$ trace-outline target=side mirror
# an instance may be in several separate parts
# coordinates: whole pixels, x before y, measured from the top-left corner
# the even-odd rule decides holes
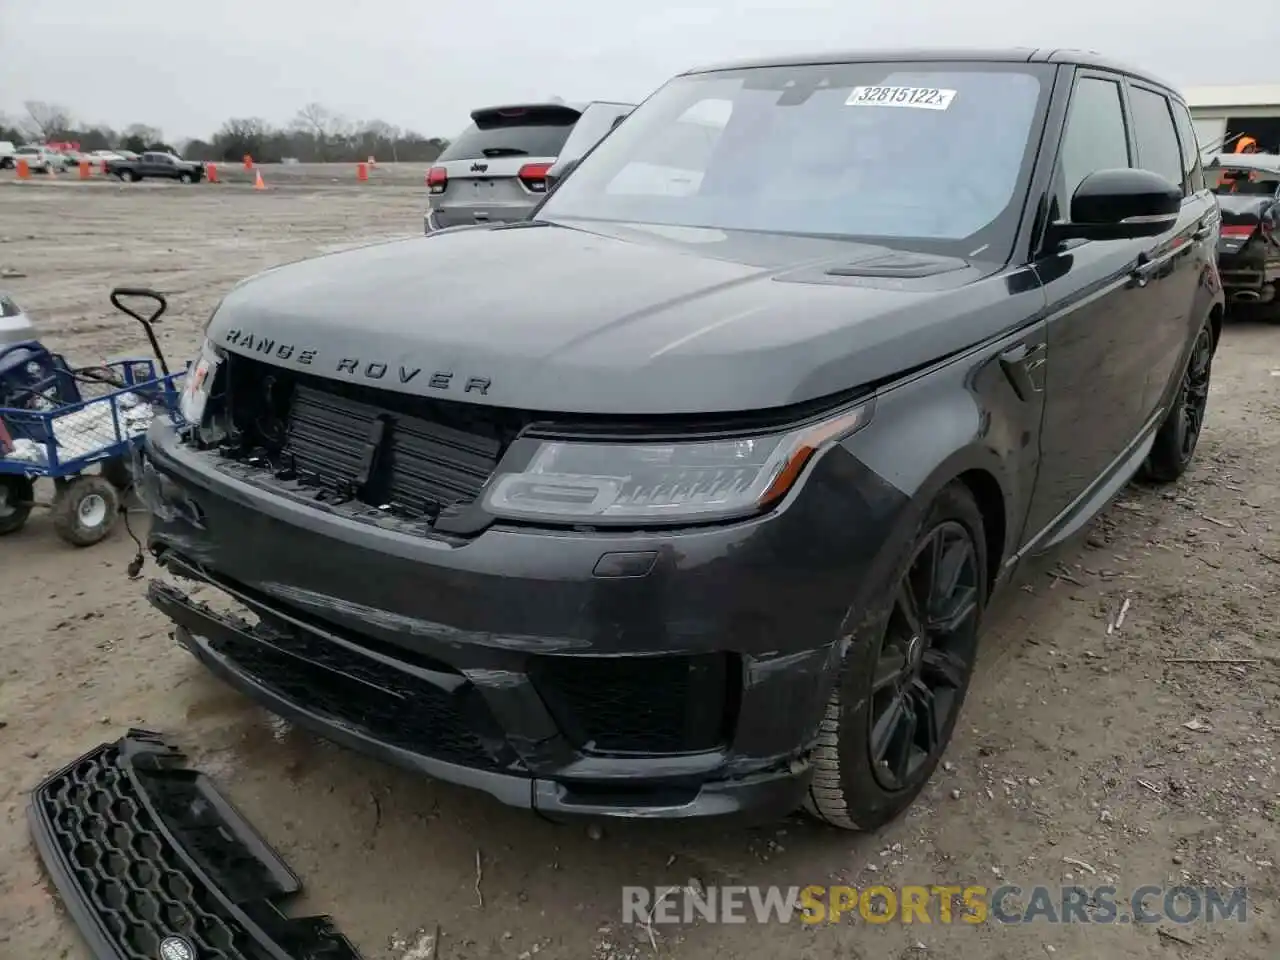
[[[576,166],[580,163],[580,157],[553,164],[545,176],[548,193],[559,182],[569,175]]]
[[[1050,226],[1050,237],[1054,244],[1073,239],[1107,240],[1132,239],[1159,235],[1174,227],[1180,211],[1183,197],[1181,188],[1160,175],[1147,170],[1123,168],[1096,171],[1083,179],[1071,197],[1070,222],[1057,222]]]

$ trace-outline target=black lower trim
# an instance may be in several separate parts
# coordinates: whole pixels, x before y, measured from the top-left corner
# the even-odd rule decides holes
[[[101,745],[43,781],[32,793],[27,814],[38,851],[69,913],[97,960],[162,960],[189,955],[199,960],[359,960],[354,946],[323,917],[288,918],[280,909],[281,903],[300,891],[300,883],[287,866],[201,773],[184,767],[184,756],[153,733],[133,729],[118,742]],[[177,950],[161,951],[166,942]]]
[[[612,786],[607,783],[581,784],[475,768],[424,755],[378,738],[359,726],[344,723],[266,685],[216,648],[215,640],[236,630],[231,624],[206,616],[195,630],[176,624],[173,637],[215,675],[279,716],[339,744],[415,772],[485,792],[508,806],[532,809],[549,818],[610,817],[649,819],[674,819],[716,816],[744,816],[765,822],[783,816],[799,808],[812,770],[807,762],[794,761],[766,771],[729,780],[702,782],[679,790],[656,779],[651,782],[629,778]]]

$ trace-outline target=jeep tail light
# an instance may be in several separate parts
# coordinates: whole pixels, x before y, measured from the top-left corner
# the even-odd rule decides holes
[[[448,177],[447,169],[442,166],[435,166],[430,169],[426,175],[425,181],[431,194],[438,194],[443,193],[447,185]]]
[[[546,175],[553,164],[543,162],[541,163],[531,163],[523,165],[518,172],[518,177],[527,188],[534,192],[545,192],[547,188]]]
[[[1224,237],[1247,238],[1252,234],[1255,228],[1253,225],[1223,225],[1220,229],[1220,235]]]

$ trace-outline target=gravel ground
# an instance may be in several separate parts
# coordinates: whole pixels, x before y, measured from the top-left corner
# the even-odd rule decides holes
[[[74,550],[55,538],[47,512],[37,511],[24,532],[0,542],[0,769],[0,956],[80,957],[84,949],[45,886],[24,822],[25,792],[46,774],[133,724],[163,731],[188,750],[293,866],[306,884],[305,910],[331,913],[368,958],[706,958],[1115,958],[1273,959],[1280,951],[1279,905],[1280,547],[1276,526],[1280,456],[1280,326],[1228,326],[1216,365],[1209,418],[1196,467],[1172,490],[1131,487],[1078,543],[1041,561],[991,614],[982,662],[945,767],[906,817],[874,837],[839,834],[798,819],[767,828],[696,825],[554,826],[471,793],[393,770],[293,730],[219,684],[176,647],[125,571],[134,548],[122,529],[94,549]],[[270,265],[368,238],[419,232],[421,170],[381,168],[368,190],[345,167],[266,172],[272,188],[0,182],[0,280],[40,322],[45,340],[81,361],[143,349],[139,330],[107,305],[111,285],[145,283],[173,297],[163,342],[176,358],[191,354],[200,324],[233,281]],[[1099,884],[1112,881],[1123,893],[1144,884],[1249,885],[1247,922],[1176,925],[932,924],[653,925],[652,932],[620,924],[622,884],[685,885],[694,884]],[[1124,621],[1108,630],[1127,599]]]

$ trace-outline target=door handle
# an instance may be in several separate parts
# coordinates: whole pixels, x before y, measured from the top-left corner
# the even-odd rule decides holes
[[[1130,273],[1133,286],[1145,287],[1150,280],[1164,265],[1164,258],[1153,257],[1150,253],[1144,252],[1139,255],[1137,263]]]

